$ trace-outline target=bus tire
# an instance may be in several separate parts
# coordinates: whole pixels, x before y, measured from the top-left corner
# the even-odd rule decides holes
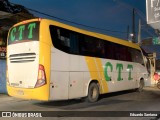
[[[100,92],[99,94],[99,88],[98,83],[92,82],[89,86],[88,91],[88,95],[86,99],[87,102],[92,102],[90,103],[98,101],[99,96]]]
[[[143,79],[141,79],[139,83],[139,88],[137,90],[138,92],[142,92],[145,84]]]

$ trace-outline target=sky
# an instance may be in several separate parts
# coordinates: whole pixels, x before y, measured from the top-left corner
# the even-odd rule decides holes
[[[51,17],[36,13],[37,12],[30,11],[33,13],[37,16],[39,17],[52,19],[79,27],[85,29],[105,34],[109,35],[123,39],[128,39],[128,27],[129,29],[129,33],[132,33],[132,20],[133,6],[136,10],[135,17],[136,24],[135,29],[136,27],[136,33],[138,33],[138,21],[140,17],[142,20],[142,24],[146,25],[145,20],[146,22],[145,11],[146,11],[145,4],[145,0],[44,0],[9,0],[11,3],[18,4],[22,5],[33,10],[39,11],[39,12],[47,14],[54,17]],[[149,27],[147,27],[147,31],[142,29],[142,38],[150,37],[154,35],[152,31]],[[64,21],[62,20],[64,20],[71,21],[72,23]],[[82,25],[73,24],[73,22],[77,23]],[[56,19],[55,17],[57,17],[61,19]]]
[[[80,28],[104,34],[123,39],[124,40],[131,40],[131,37],[129,36],[132,32],[132,25],[133,7],[135,10],[135,27],[136,37],[137,39],[139,19],[140,21],[141,19],[141,38],[142,40],[148,38],[150,38],[156,36],[154,29],[147,25],[146,20],[146,0],[9,0],[9,2],[22,5],[27,8],[31,9],[33,9],[29,11],[34,14],[34,15],[38,17],[51,19],[55,20],[75,26]],[[158,59],[160,59],[160,52],[159,45],[155,46],[145,46],[146,51],[149,52],[157,52]],[[48,14],[50,16],[47,16],[43,14],[39,14],[36,12],[32,12],[35,10],[42,13]],[[67,21],[71,21],[72,22],[67,22]],[[59,18],[61,19],[56,19]]]

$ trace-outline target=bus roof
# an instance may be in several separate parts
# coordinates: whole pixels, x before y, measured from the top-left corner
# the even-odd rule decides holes
[[[35,18],[37,19],[32,19],[23,21],[18,23],[13,26],[13,27],[18,25],[28,23],[28,22],[39,21],[48,23],[48,25],[53,25],[57,26],[70,30],[80,33],[90,36],[105,40],[115,43],[119,44],[133,48],[141,50],[140,49],[140,48],[138,44],[134,43],[124,40],[114,37],[99,33],[95,32],[93,32],[79,28],[69,25],[59,22],[55,21],[56,20],[51,20],[47,19]]]

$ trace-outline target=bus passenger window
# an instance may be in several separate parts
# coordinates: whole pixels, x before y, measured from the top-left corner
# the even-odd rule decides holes
[[[81,38],[82,35],[73,31],[62,28],[56,26],[52,26],[51,24],[50,29],[50,31],[52,42],[55,47],[56,48],[62,51],[67,53],[74,54],[78,55],[79,53],[79,42]]]
[[[70,35],[69,37],[69,31],[66,30],[62,28],[59,28],[55,26],[50,26],[50,31],[51,37],[53,44],[56,48],[65,52],[69,52],[70,48],[70,37],[69,39]]]
[[[84,36],[83,39],[80,40],[80,51],[82,52],[79,52],[83,55],[95,57],[103,58],[105,57],[105,53],[104,44],[103,40],[93,37],[88,36]]]
[[[57,29],[57,32],[58,38],[61,42],[61,44],[67,47],[70,47],[70,40],[68,36],[68,34],[63,31],[61,34],[60,29]]]
[[[105,58],[110,59],[114,59],[114,54],[115,48],[113,43],[106,41],[104,41],[105,54]]]
[[[133,49],[131,49],[132,61],[133,62],[139,63],[143,65],[144,65],[143,57],[142,56],[141,51]]]
[[[79,40],[78,42],[79,38],[79,35],[76,33],[71,32],[70,35],[70,53],[73,54],[79,54]]]

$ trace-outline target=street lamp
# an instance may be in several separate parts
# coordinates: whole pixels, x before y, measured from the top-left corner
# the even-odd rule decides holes
[[[133,42],[134,35],[135,34],[131,33],[129,35],[129,42]]]

